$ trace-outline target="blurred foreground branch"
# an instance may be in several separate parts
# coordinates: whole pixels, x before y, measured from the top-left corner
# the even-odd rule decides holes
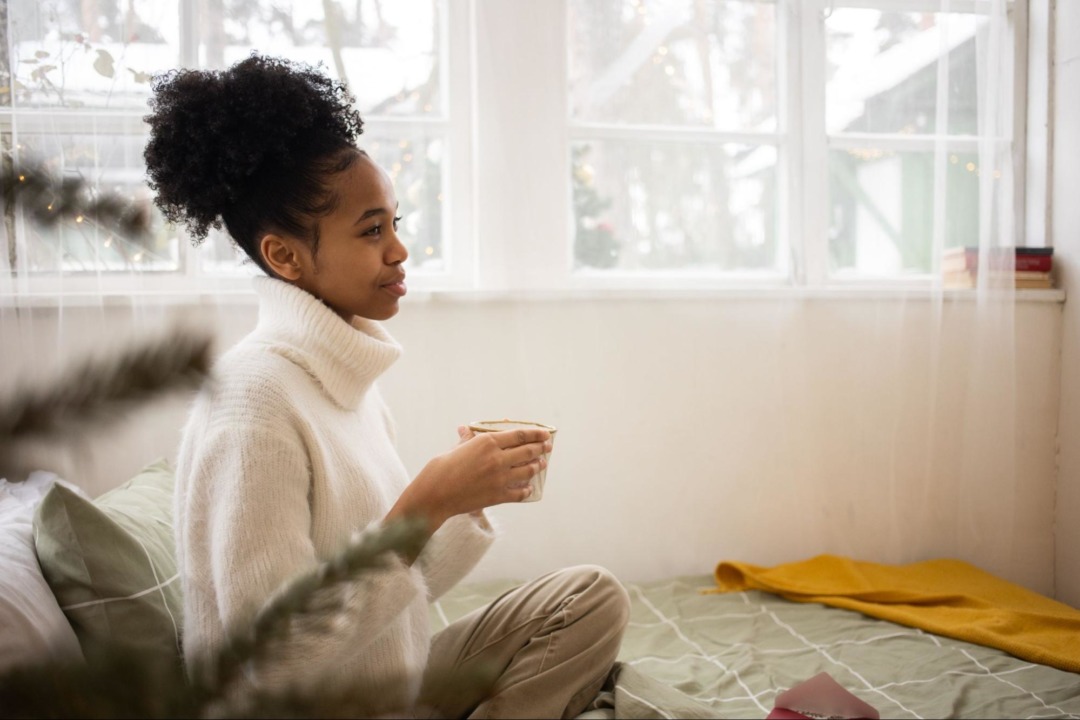
[[[131,348],[112,357],[85,361],[69,369],[50,387],[17,388],[0,401],[0,477],[13,471],[16,447],[27,440],[64,434],[84,433],[118,419],[133,407],[166,392],[198,388],[208,375],[211,359],[211,339],[209,335],[189,331]]]
[[[151,208],[149,204],[117,193],[102,193],[92,190],[88,181],[79,175],[57,176],[49,172],[42,163],[33,161],[17,163],[6,160],[0,168],[0,191],[5,207],[13,207],[18,201],[28,214],[31,221],[40,226],[51,227],[62,221],[81,223],[88,221],[136,242],[145,242],[151,235]]]
[[[234,634],[223,648],[209,659],[197,663],[193,673],[201,692],[207,702],[226,699],[226,694],[239,681],[244,667],[256,667],[271,661],[271,650],[307,617],[314,621],[304,624],[305,630],[329,634],[334,632],[333,620],[346,612],[346,593],[329,594],[335,602],[328,606],[315,604],[316,595],[327,597],[327,591],[356,581],[364,572],[384,567],[389,555],[416,556],[426,540],[423,521],[400,521],[361,536],[328,561],[284,584],[261,609],[249,626]],[[353,698],[351,705],[358,709],[363,709],[363,698]],[[291,702],[311,703],[314,699],[295,699]]]

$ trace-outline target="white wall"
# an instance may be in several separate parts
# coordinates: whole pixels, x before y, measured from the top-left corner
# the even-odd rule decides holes
[[[1058,598],[1080,608],[1080,203],[1076,200],[1080,184],[1080,3],[1075,0],[1056,0],[1055,53],[1052,231],[1059,285],[1065,288],[1069,299],[1064,308],[1060,422],[1058,442],[1060,455],[1056,523],[1056,594]]]
[[[628,580],[710,571],[722,558],[773,564],[829,551],[889,563],[946,555],[960,557],[1042,592],[1052,592],[1054,556],[1052,526],[1062,305],[1051,302],[1021,302],[1016,311],[1015,355],[1006,364],[1009,376],[978,380],[979,357],[969,340],[976,306],[972,301],[946,301],[939,319],[931,301],[890,297],[855,299],[706,298],[479,301],[410,299],[388,327],[407,351],[385,377],[384,390],[398,420],[400,451],[412,473],[455,442],[455,426],[470,420],[504,417],[534,418],[560,427],[544,501],[496,509],[506,535],[477,571],[477,577],[527,576],[570,563],[598,561]],[[125,429],[86,443],[88,451],[46,457],[46,462],[68,463],[75,479],[97,492],[126,478],[145,461],[174,450],[185,404],[175,401],[135,416]],[[254,323],[254,306],[193,309],[190,321],[217,325],[224,348]],[[44,309],[35,313],[35,330],[17,350],[7,346],[0,358],[55,353],[55,319]],[[63,319],[68,332],[102,342],[101,322],[127,323],[129,310],[86,310],[91,322],[69,308]],[[1024,477],[1019,491],[994,476],[1012,462]],[[979,405],[1015,377],[1018,384],[1001,405]],[[1000,447],[1016,428],[1016,446]]]
[[[543,502],[498,509],[507,536],[478,571],[483,576],[527,575],[570,562],[600,562],[630,580],[710,571],[721,558],[776,564],[827,551],[893,563],[944,555],[959,556],[1043,592],[1051,592],[1053,494],[1060,309],[1058,304],[1021,304],[1017,310],[1015,415],[980,417],[971,395],[992,396],[993,388],[967,385],[977,361],[966,339],[976,307],[970,301],[945,305],[939,344],[930,302],[886,299],[859,301],[686,300],[512,302],[499,305],[437,304],[407,309],[391,326],[407,352],[384,383],[402,428],[401,453],[412,471],[453,442],[455,424],[474,419],[531,417],[560,427]],[[1024,478],[1022,492],[998,489],[981,462],[1014,462]],[[1017,430],[1015,455],[994,445],[997,431],[1008,433]]]

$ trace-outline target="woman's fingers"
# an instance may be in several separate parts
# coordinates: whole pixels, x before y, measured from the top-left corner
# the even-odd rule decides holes
[[[473,434],[466,426],[458,427],[459,445],[442,457],[432,478],[445,477],[446,481],[432,481],[431,487],[439,499],[438,503],[451,514],[470,512],[497,504],[522,501],[532,494],[530,480],[547,465],[544,454],[552,450],[550,431],[536,428]]]
[[[507,472],[508,486],[511,487],[526,483],[540,471],[546,464],[543,458],[538,458],[529,462],[511,467]]]
[[[493,432],[489,434],[497,443],[500,448],[506,449],[531,443],[542,442],[550,439],[550,432],[540,428],[530,429],[521,429]]]
[[[550,449],[547,442],[535,442],[507,449],[501,452],[510,467],[530,462],[541,456]]]

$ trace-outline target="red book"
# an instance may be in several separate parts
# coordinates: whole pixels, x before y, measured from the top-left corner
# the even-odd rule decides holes
[[[1003,248],[988,248],[988,261],[991,268],[1006,266],[1012,256],[1015,271],[1032,272],[1050,272],[1052,268],[1053,247],[1001,247]],[[978,269],[979,247],[950,248],[943,253],[942,264],[942,271],[974,271]]]

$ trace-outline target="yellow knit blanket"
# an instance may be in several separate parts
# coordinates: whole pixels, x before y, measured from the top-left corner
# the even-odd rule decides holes
[[[752,589],[770,592],[796,602],[814,602],[854,610],[870,616],[962,640],[1000,649],[1019,658],[1073,672],[1080,672],[1080,611],[991,575],[959,560],[941,559],[896,566],[856,561],[838,556],[822,555],[808,560],[769,568],[737,562],[721,562],[714,571],[719,593]]]

